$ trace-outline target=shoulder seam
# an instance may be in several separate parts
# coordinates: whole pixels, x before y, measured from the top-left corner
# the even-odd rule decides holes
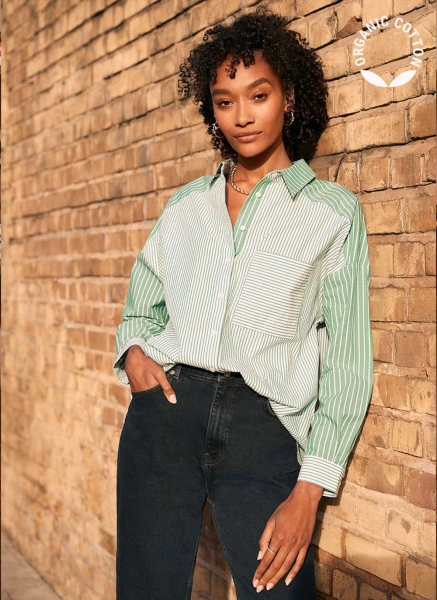
[[[315,202],[322,202],[337,214],[351,222],[356,209],[356,205],[359,201],[357,195],[338,183],[316,178],[311,184],[301,191],[307,195],[310,201]]]
[[[176,204],[184,198],[191,194],[192,191],[204,191],[207,185],[202,185],[207,182],[207,179],[211,176],[203,175],[189,182],[188,182],[171,194],[166,203],[158,218],[149,234],[149,238],[157,232],[161,228],[162,219],[167,208]],[[195,189],[190,189],[192,185]],[[197,186],[196,185],[197,183],[202,184]]]

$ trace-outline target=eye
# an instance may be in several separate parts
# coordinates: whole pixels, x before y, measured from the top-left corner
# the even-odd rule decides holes
[[[218,107],[226,107],[230,105],[230,101],[228,100],[223,100],[218,102]],[[260,92],[253,97],[255,98],[259,98],[259,101],[261,101],[266,97],[269,95],[266,93],[262,93]]]

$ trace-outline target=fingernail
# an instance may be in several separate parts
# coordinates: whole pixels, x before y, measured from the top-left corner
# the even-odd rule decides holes
[[[267,584],[266,589],[269,590],[274,586],[274,584],[270,582],[270,583]]]
[[[169,401],[172,403],[176,403],[177,402],[176,397],[176,395],[175,394],[171,394],[169,397]]]
[[[256,590],[258,593],[264,589],[264,586],[263,585],[259,585],[256,589]]]
[[[253,581],[253,586],[256,588],[259,582],[259,579],[257,579]]]
[[[261,550],[260,550],[257,557],[257,560],[260,560],[262,558],[263,554]]]
[[[290,579],[286,579],[285,582],[285,583],[287,586],[291,583],[292,579],[293,578],[288,578]]]

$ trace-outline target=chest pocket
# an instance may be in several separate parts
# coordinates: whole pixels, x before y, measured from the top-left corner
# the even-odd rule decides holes
[[[295,336],[306,285],[315,266],[292,258],[263,251],[256,251],[249,266],[240,296],[237,301],[231,322],[237,325],[252,329],[274,336],[291,339]]]

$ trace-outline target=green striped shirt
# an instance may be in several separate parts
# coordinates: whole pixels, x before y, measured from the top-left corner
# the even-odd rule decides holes
[[[232,226],[225,199],[226,176],[233,159],[225,159],[220,162],[214,174],[202,176],[185,185],[170,197],[133,264],[121,324],[117,327],[114,372],[122,384],[130,385],[124,369],[125,352],[134,343],[167,371],[177,363],[184,363],[215,371],[239,371],[250,387],[268,398],[274,412],[296,441],[300,468],[298,479],[323,486],[323,496],[336,497],[348,459],[362,426],[370,400],[373,384],[373,350],[369,308],[370,271],[366,228],[362,208],[357,196],[339,184],[319,179],[303,158],[285,169],[270,171],[252,189]]]

